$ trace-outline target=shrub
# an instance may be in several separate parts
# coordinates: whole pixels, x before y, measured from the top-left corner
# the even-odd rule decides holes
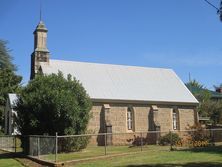
[[[79,81],[69,75],[65,79],[62,73],[57,74],[59,75],[54,74],[48,75],[38,75],[32,80],[28,84],[28,85],[21,90],[21,93],[16,107],[17,113],[16,123],[22,135],[41,135],[45,134],[55,136],[56,131],[60,135],[77,135],[85,133],[90,115],[89,112],[91,108],[91,101],[86,91]],[[70,147],[73,147],[72,150],[78,150],[85,147],[87,142],[79,139],[74,141],[72,140],[66,143],[70,143]],[[24,142],[22,146],[25,146]]]
[[[178,134],[170,132],[169,133],[165,135],[160,137],[159,142],[160,145],[170,145],[172,142],[172,146],[173,145],[177,144],[175,143],[181,140]]]
[[[91,137],[89,136],[79,136],[77,137],[69,137],[59,138],[58,141],[58,152],[65,152],[78,151],[82,149],[86,148],[86,147],[88,144]]]
[[[191,130],[193,131],[189,131],[190,139],[191,141],[196,142],[194,141],[205,142],[203,141],[211,142],[211,136],[209,135],[212,135],[208,133],[210,132],[208,131],[204,128],[200,125],[202,124],[195,124],[197,125],[189,126],[189,130]]]

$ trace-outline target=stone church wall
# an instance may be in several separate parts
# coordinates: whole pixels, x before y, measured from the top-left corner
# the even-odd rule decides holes
[[[194,125],[194,120],[197,120],[197,115],[195,111],[191,108],[190,109],[188,108],[180,108],[179,111],[180,125],[180,129],[182,130],[186,130],[188,126],[190,126]]]
[[[90,133],[106,133],[106,118],[112,126],[112,133],[145,132],[152,130],[151,126],[154,121],[151,119],[155,119],[152,117],[150,117],[152,108],[151,105],[145,104],[127,104],[109,103],[109,110],[104,110],[104,103],[94,103],[91,112],[91,117],[88,125],[88,129]],[[168,132],[169,130],[173,130],[172,121],[172,113],[175,106],[167,105],[157,105],[158,109],[157,113],[155,116],[156,123],[160,126],[160,131],[164,131]],[[194,125],[196,120],[196,113],[194,107],[178,106],[179,116],[179,130],[184,130],[190,125]],[[123,135],[112,135],[112,143],[117,145],[128,144],[136,137],[139,135],[131,134]],[[129,106],[133,108],[133,129],[128,131],[127,127],[127,110]],[[155,134],[154,137],[155,139]]]

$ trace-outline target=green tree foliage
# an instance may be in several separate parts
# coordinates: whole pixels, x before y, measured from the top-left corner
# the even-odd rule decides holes
[[[220,100],[216,100],[216,101],[211,99],[211,95],[210,91],[197,81],[195,80],[192,81],[187,83],[186,85],[188,88],[198,100],[199,101],[199,105],[197,109],[199,116],[204,117],[210,117],[211,123],[213,123],[215,125],[222,122],[222,101]]]
[[[186,84],[187,88],[189,89],[199,102],[199,106],[198,106],[197,110],[200,116],[204,116],[205,117],[209,116],[209,115],[210,110],[209,109],[211,105],[211,99],[210,101],[211,96],[210,92],[201,84],[196,80],[193,80],[187,83]]]
[[[211,110],[212,111],[211,118],[213,120],[213,124],[215,125],[218,124],[222,124],[222,101],[221,99],[219,100],[214,101],[214,105],[213,103]],[[219,86],[214,86],[215,90],[220,92],[222,88],[222,84],[217,85]]]
[[[18,116],[16,122],[19,129],[22,135],[41,135],[46,134],[51,135],[55,135],[55,131],[60,135],[68,135],[81,134],[86,132],[87,125],[89,118],[89,112],[91,108],[91,103],[90,99],[82,85],[74,78],[69,75],[67,80],[63,77],[62,73],[57,74],[59,75],[53,74],[47,76],[41,75],[37,75],[34,79],[29,82],[27,86],[22,89],[17,105],[17,112]]]
[[[205,91],[202,92],[198,94],[194,94],[194,96],[198,99],[199,103],[199,105],[197,109],[197,110],[199,114],[199,116],[204,117],[209,117],[211,113],[211,109],[210,111],[213,102],[210,98],[210,96],[209,92]]]
[[[12,58],[10,54],[9,55],[10,50],[6,47],[7,43],[6,41],[0,40],[0,69],[9,69],[13,71],[14,71],[16,70],[16,66],[13,64],[12,63],[13,58]]]
[[[210,119],[211,119],[214,126],[218,124],[221,124],[222,122],[222,101],[220,100],[218,101],[212,101],[211,104],[209,111],[210,111]]]
[[[195,87],[200,89],[204,89],[204,86],[198,82],[198,81],[194,79],[194,80],[189,81],[191,82],[186,83],[186,86],[189,87]]]
[[[13,93],[18,92],[20,87],[20,83],[22,79],[22,77],[17,75],[11,70],[6,68],[7,69],[1,69],[0,72],[0,105],[5,105],[8,92],[9,93]]]
[[[177,142],[181,140],[181,139],[177,133],[174,133],[170,132],[165,135],[160,137],[159,142],[160,145],[171,145],[169,144],[175,145],[176,143]]]
[[[0,125],[3,125],[3,118],[4,108],[6,104],[7,94],[10,93],[16,93],[18,92],[20,87],[20,83],[22,79],[22,77],[15,74],[16,67],[15,66],[12,62],[12,58],[9,53],[9,51],[6,47],[6,42],[0,40]]]

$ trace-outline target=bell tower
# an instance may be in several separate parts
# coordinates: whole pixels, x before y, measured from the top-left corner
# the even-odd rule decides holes
[[[45,25],[41,20],[33,33],[34,35],[34,50],[31,56],[31,74],[30,79],[33,79],[38,72],[39,71],[40,63],[40,62],[44,62],[49,64],[49,50],[47,48],[47,33],[48,31]]]

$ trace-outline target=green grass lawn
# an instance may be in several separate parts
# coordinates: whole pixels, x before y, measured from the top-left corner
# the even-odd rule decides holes
[[[0,158],[0,166],[3,167],[23,167],[19,162],[14,159],[11,158],[3,159]]]
[[[17,161],[14,159],[13,158],[11,154],[9,153],[7,153],[0,151],[0,167],[23,167],[23,165],[22,165]]]
[[[77,160],[87,158],[91,158],[105,155],[105,147],[99,146],[90,146],[85,149],[79,152],[65,153],[59,153],[57,157],[58,162],[64,161]],[[108,146],[106,149],[106,155],[112,155],[126,153],[140,152],[141,151],[141,147],[137,147],[121,146]],[[157,151],[169,150],[170,147],[168,146],[163,146],[149,145],[147,146],[143,146],[142,150],[144,151],[149,150],[159,150]],[[42,159],[50,161],[54,161],[55,159],[55,155],[51,154],[52,155],[40,156],[41,160]]]
[[[3,167],[23,167],[19,162],[14,159],[10,159],[12,158],[8,159],[0,159],[0,166]]]
[[[107,155],[111,155],[120,154],[115,157],[108,157],[104,159],[100,159],[92,160],[87,162],[83,162],[75,164],[75,166],[80,167],[86,166],[91,167],[98,167],[102,166],[109,167],[115,166],[122,167],[120,166],[131,167],[168,167],[172,166],[183,167],[222,167],[222,146],[209,147],[203,148],[198,148],[187,150],[169,151],[169,146],[147,145],[149,146],[144,147],[142,152],[140,147],[115,146],[111,146],[107,147]],[[58,155],[58,159],[60,162],[63,161],[75,160],[94,157],[104,155],[104,147],[89,147],[80,152],[70,153],[62,153]],[[5,153],[0,151],[0,167],[6,167],[10,166],[14,167],[23,167],[20,163],[13,159],[12,154]],[[54,160],[54,155],[49,155],[47,156],[43,156],[45,159]],[[127,155],[121,155],[121,153],[130,153]]]
[[[77,166],[87,166],[91,167],[104,166],[111,166],[142,167],[149,167],[153,166],[162,167],[176,166],[181,167],[197,167],[201,166],[206,167],[222,167],[222,146],[211,147],[190,149],[191,150],[184,150],[170,151],[170,146],[165,146],[149,145],[144,147],[142,152],[140,147],[116,146],[111,146],[107,147],[107,155],[111,155],[120,154],[116,157],[111,157],[104,159],[99,159],[93,160],[86,162],[77,163]],[[64,161],[77,160],[86,158],[90,158],[104,155],[104,147],[97,147],[89,147],[79,152],[69,153],[64,153],[58,154],[58,162]],[[54,154],[49,156],[44,156],[40,158],[54,160]],[[120,155],[122,153],[129,153],[129,155]]]
[[[214,149],[215,148],[209,149],[196,150],[186,151],[171,151],[147,150],[146,152],[142,152],[134,154],[116,157],[105,159],[92,161],[90,162],[80,163],[74,166],[82,167],[84,166],[93,167],[103,166],[107,167],[116,166],[121,167],[119,166],[132,167],[152,167],[150,166],[159,167],[168,167],[172,166],[183,167],[222,167],[222,147]]]

